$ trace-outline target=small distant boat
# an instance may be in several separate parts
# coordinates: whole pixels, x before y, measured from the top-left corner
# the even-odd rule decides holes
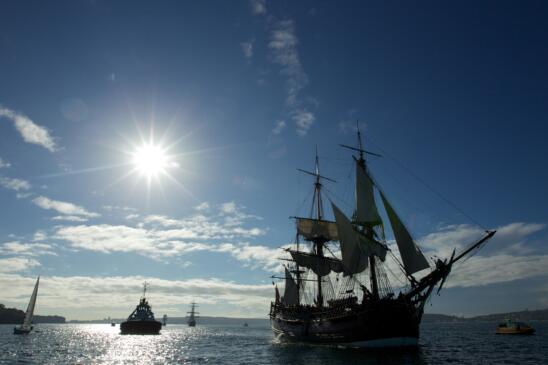
[[[189,314],[188,320],[187,322],[189,327],[195,327],[196,325],[196,314],[200,314],[194,310],[197,306],[195,302],[192,302],[191,305],[191,311],[186,313]]]
[[[248,327],[248,323],[246,321],[243,325],[243,327]]]
[[[111,324],[112,327],[115,327],[116,325],[115,321],[114,323],[113,321]]]
[[[155,320],[152,310],[146,299],[146,292],[147,284],[145,281],[144,288],[144,292],[138,305],[125,322],[122,322],[120,326],[121,334],[158,334],[162,326],[161,322]]]
[[[14,334],[29,334],[33,329],[32,322],[35,305],[36,301],[40,277],[38,277],[32,294],[25,315],[24,320],[22,325],[14,328]]]
[[[167,324],[167,320],[168,318],[166,314],[164,314],[162,324],[162,326],[166,326]]]
[[[536,331],[532,327],[522,322],[513,321],[513,320],[508,319],[504,322],[500,323],[496,330],[496,334],[516,334],[529,335],[534,333]]]

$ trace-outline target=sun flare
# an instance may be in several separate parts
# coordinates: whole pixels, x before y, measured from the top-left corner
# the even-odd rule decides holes
[[[136,150],[133,154],[133,164],[138,172],[148,177],[155,177],[162,173],[165,173],[170,164],[169,158],[164,149],[159,146],[152,144],[146,144],[136,149]]]

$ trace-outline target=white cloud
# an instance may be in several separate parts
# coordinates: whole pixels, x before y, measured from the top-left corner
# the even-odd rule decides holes
[[[61,221],[81,222],[85,222],[89,220],[88,219],[84,217],[73,215],[62,215],[60,216],[55,216],[51,218],[52,220]]]
[[[298,109],[293,113],[292,118],[294,120],[297,127],[297,134],[301,136],[306,135],[313,124],[315,120],[314,114],[305,109]]]
[[[170,316],[183,316],[188,304],[194,299],[202,305],[209,305],[211,309],[207,314],[247,317],[252,316],[265,317],[265,310],[274,294],[271,284],[248,285],[212,278],[200,278],[184,280],[169,280],[138,276],[75,276],[71,277],[51,276],[42,276],[40,286],[40,300],[39,309],[41,314],[60,314],[72,319],[96,319],[105,317],[106,313],[112,317],[125,318],[137,303],[142,292],[142,285],[145,280],[149,283],[148,298],[155,313],[166,313]],[[25,308],[36,278],[14,274],[0,274],[0,287],[3,288],[2,299],[5,304]]]
[[[286,127],[286,122],[282,120],[280,120],[275,123],[275,127],[272,129],[272,133],[275,135],[277,135],[281,133]]]
[[[51,152],[54,152],[57,148],[55,141],[46,128],[36,124],[26,116],[0,105],[0,117],[4,117],[12,121],[25,142],[42,146]]]
[[[9,258],[0,258],[0,273],[7,273],[25,271],[34,267],[40,266],[40,264],[37,260],[29,258],[19,257],[11,257]],[[5,288],[11,284],[6,283],[5,284],[0,286],[0,287]]]
[[[297,134],[305,136],[315,121],[315,115],[305,107],[299,97],[300,92],[308,83],[308,76],[304,71],[300,60],[297,47],[298,43],[298,39],[295,33],[295,25],[293,20],[283,20],[274,23],[270,33],[270,41],[268,46],[272,53],[272,60],[281,66],[281,71],[282,75],[286,76],[286,88],[287,92],[286,103],[291,109],[291,116],[296,125]]]
[[[33,203],[43,209],[50,210],[54,210],[63,215],[68,216],[78,216],[83,217],[92,218],[100,216],[99,214],[87,211],[86,209],[82,207],[69,202],[59,201],[47,198],[48,197],[40,196],[33,199]]]
[[[7,168],[11,167],[11,165],[8,161],[4,160],[1,157],[0,159],[0,168]]]
[[[242,42],[240,45],[245,58],[249,59],[253,57],[253,42]]]
[[[222,204],[220,208],[220,211],[224,214],[231,214],[236,213],[236,205],[234,201],[230,201],[232,202],[227,202]]]
[[[33,241],[42,241],[46,239],[47,237],[46,233],[43,231],[39,231],[41,230],[37,231],[36,231],[33,237]]]
[[[252,13],[256,15],[262,15],[266,14],[266,0],[250,0],[250,2],[252,9]]]
[[[210,207],[208,203],[207,202],[203,202],[201,203],[194,208],[198,211],[205,211],[209,210]]]
[[[7,255],[13,255],[11,254],[20,255],[30,256],[49,255],[57,255],[53,250],[53,246],[43,243],[22,243],[18,241],[13,241],[4,243],[0,249],[0,253]]]
[[[52,238],[66,242],[73,248],[109,253],[114,252],[133,252],[154,259],[163,261],[169,258],[177,258],[190,253],[200,251],[227,253],[238,260],[244,262],[246,266],[270,270],[275,267],[275,250],[266,246],[254,245],[244,242],[248,239],[255,239],[265,234],[265,230],[258,227],[249,226],[248,220],[260,220],[261,218],[244,212],[242,207],[233,202],[220,205],[218,214],[207,216],[200,213],[177,219],[161,215],[149,215],[142,218],[135,226],[102,224],[96,225],[84,225],[56,227]]]
[[[0,185],[4,187],[5,188],[19,192],[20,191],[25,191],[30,189],[31,185],[28,181],[16,178],[12,178],[4,177],[0,176]]]

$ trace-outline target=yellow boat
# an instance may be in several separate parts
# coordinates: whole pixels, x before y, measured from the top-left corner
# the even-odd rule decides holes
[[[513,321],[513,320],[508,319],[504,322],[499,324],[496,330],[496,334],[521,334],[525,335],[532,334],[536,331],[532,327],[522,322]]]

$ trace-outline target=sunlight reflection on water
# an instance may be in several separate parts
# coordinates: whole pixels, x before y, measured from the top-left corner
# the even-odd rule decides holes
[[[257,328],[201,326],[190,328],[185,325],[169,325],[163,328],[160,335],[119,335],[119,326],[113,327],[108,324],[83,325],[79,324],[37,325],[36,331],[27,336],[13,336],[11,325],[0,325],[0,364],[220,364],[277,364],[281,365],[359,364],[399,365],[404,364],[422,365],[427,364],[482,364],[503,363],[538,364],[548,364],[548,352],[545,345],[548,331],[548,323],[532,323],[539,333],[534,336],[515,338],[494,335],[495,323],[425,324],[422,328],[421,345],[419,349],[382,351],[360,350],[338,347],[275,343],[271,330],[267,327]]]

